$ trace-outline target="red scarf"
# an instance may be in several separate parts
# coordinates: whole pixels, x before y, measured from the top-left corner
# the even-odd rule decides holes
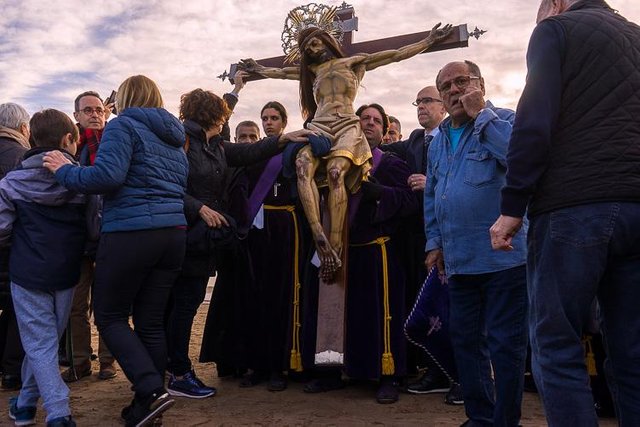
[[[90,165],[93,165],[94,163],[103,130],[85,129],[79,127],[80,135],[80,140],[77,152],[80,153],[86,144],[89,154],[89,159]]]

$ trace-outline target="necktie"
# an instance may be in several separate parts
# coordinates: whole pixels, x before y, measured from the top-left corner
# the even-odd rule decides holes
[[[430,143],[434,136],[425,132],[424,139],[424,148],[423,153],[424,151],[422,162],[422,171],[426,176],[427,160],[428,150]]]

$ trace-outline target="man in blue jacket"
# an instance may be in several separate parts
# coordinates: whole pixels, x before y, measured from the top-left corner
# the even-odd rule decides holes
[[[506,170],[506,152],[514,118],[513,111],[495,107],[484,99],[485,87],[479,67],[470,61],[449,63],[437,74],[436,85],[449,116],[439,127],[440,132],[431,143],[428,154],[427,179],[424,197],[424,208],[427,242],[427,267],[437,266],[440,273],[448,277],[450,297],[450,330],[468,421],[465,425],[516,426],[520,420],[527,338],[526,325],[527,301],[524,239],[521,235],[516,250],[495,255],[487,232],[499,210],[499,191],[504,182]]]
[[[426,182],[427,155],[429,146],[434,137],[439,133],[439,125],[446,116],[446,111],[440,95],[435,86],[426,86],[417,93],[415,100],[412,104],[416,107],[417,118],[421,128],[413,130],[408,139],[397,143],[379,146],[381,150],[395,153],[408,163],[412,174],[408,177],[407,185],[422,199]],[[422,263],[425,256],[425,219],[422,211],[408,219],[404,226],[405,230],[408,234],[404,247],[405,253],[403,257],[407,274],[407,300],[410,309],[413,305],[426,276],[427,272]],[[430,355],[423,359],[428,371],[415,382],[408,385],[407,391],[415,394],[446,393],[445,402],[451,404],[462,404],[463,400],[457,377],[457,373],[453,372],[448,373],[454,379],[451,385],[447,374],[441,367],[443,361],[434,361]],[[409,362],[414,356],[410,346],[409,353]],[[453,354],[448,360],[453,366]]]

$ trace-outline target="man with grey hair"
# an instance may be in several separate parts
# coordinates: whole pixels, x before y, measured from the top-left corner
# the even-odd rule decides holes
[[[424,212],[427,256],[425,262],[430,270],[434,266],[448,281],[450,304],[449,329],[468,420],[464,426],[517,426],[520,422],[527,340],[526,316],[527,310],[527,296],[524,237],[515,240],[516,250],[497,254],[491,251],[491,242],[487,231],[499,212],[499,197],[506,175],[506,155],[514,117],[514,111],[493,106],[485,97],[485,85],[479,67],[471,61],[449,63],[442,68],[436,77],[438,92],[449,117],[440,124],[438,133],[429,147],[426,185],[424,196]]]
[[[2,249],[0,253],[0,308],[3,312],[0,316],[0,349],[2,372],[2,388],[6,390],[18,390],[21,386],[21,367],[24,356],[24,352],[19,335],[14,311],[8,284],[8,249]],[[0,105],[0,179],[19,164],[24,154],[29,148],[29,138],[30,134],[29,125],[30,117],[26,110],[18,104],[12,103],[5,103]]]
[[[14,103],[5,103],[0,105],[0,178],[15,167],[21,159],[23,154],[30,148],[29,141],[30,132],[29,131],[29,115],[25,109],[19,105]]]
[[[522,245],[518,240],[523,234],[519,230],[526,212],[530,222],[527,241],[530,312],[529,325],[531,340],[533,373],[544,403],[548,424],[552,426],[594,426],[598,425],[581,338],[593,301],[597,296],[607,349],[608,365],[618,421],[621,426],[640,426],[640,317],[637,305],[640,298],[640,111],[640,26],[628,21],[602,0],[543,0],[540,4],[536,27],[531,37],[527,55],[528,77],[519,105],[507,156],[506,184],[503,189],[499,218],[491,228],[492,248],[511,251]]]

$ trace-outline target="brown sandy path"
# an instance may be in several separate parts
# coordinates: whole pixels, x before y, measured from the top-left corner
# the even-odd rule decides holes
[[[206,383],[219,388],[216,397],[198,400],[182,398],[176,398],[176,404],[164,415],[164,426],[170,427],[205,426],[442,426],[459,426],[466,419],[463,408],[443,404],[443,394],[417,396],[408,394],[401,394],[400,401],[393,405],[380,405],[375,402],[373,386],[360,385],[318,395],[310,395],[302,392],[302,384],[291,383],[286,391],[277,393],[267,391],[263,386],[247,389],[239,389],[237,381],[215,378],[215,367],[211,364],[196,364],[199,377]],[[119,416],[121,408],[129,403],[132,396],[129,383],[120,370],[115,380],[101,381],[97,379],[98,362],[93,362],[94,375],[71,384],[71,403],[74,416],[79,426],[123,426]],[[522,426],[534,427],[546,425],[537,394],[525,393]],[[197,359],[208,304],[203,304],[196,319],[191,347],[192,360]],[[0,392],[0,427],[13,425],[7,414],[7,400],[16,393]],[[44,426],[44,413],[39,407],[38,426]],[[611,420],[602,421],[601,426],[616,426],[615,422]]]

